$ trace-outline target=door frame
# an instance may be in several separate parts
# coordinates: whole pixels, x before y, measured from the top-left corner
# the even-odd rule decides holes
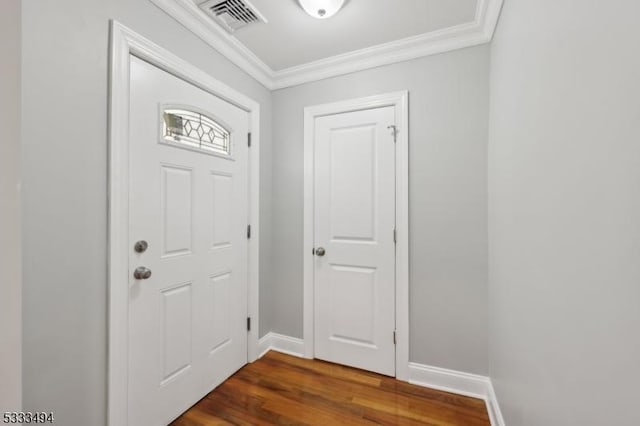
[[[256,102],[170,52],[138,34],[115,20],[110,20],[109,122],[108,129],[109,150],[108,187],[108,316],[108,426],[126,426],[128,421],[128,298],[129,266],[129,113],[130,91],[130,56],[135,56],[224,100],[248,112],[250,117],[249,129],[252,141],[248,159],[249,193],[248,221],[251,225],[251,237],[248,243],[248,290],[247,311],[252,320],[251,329],[248,333],[248,362],[254,362],[258,356],[259,318],[259,205],[260,105]]]
[[[409,195],[408,189],[409,177],[408,173],[409,167],[409,122],[408,109],[409,91],[401,91],[306,107],[304,111],[304,241],[303,245],[304,255],[303,282],[304,329],[303,333],[304,345],[304,357],[314,358],[314,257],[312,253],[314,246],[314,205],[315,193],[314,170],[315,118],[336,114],[390,106],[395,108],[397,132],[396,145],[396,198],[395,202],[397,240],[396,249],[395,297],[396,331],[396,379],[409,380],[409,215],[408,211]]]

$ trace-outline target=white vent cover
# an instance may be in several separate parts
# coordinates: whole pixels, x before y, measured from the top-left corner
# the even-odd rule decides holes
[[[228,32],[231,33],[250,24],[257,22],[267,23],[266,18],[247,0],[211,0],[204,3],[200,4],[200,8],[211,17]]]

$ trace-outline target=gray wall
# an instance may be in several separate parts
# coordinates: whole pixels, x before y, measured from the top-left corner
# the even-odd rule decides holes
[[[0,412],[20,410],[22,393],[21,380],[21,289],[21,263],[20,176],[20,32],[20,0],[3,0],[0,6],[0,128],[2,132],[0,144],[0,379]]]
[[[490,275],[490,372],[508,426],[594,426],[605,425],[628,426],[639,425],[638,395],[640,348],[640,33],[637,18],[640,14],[640,2],[632,0],[543,0],[539,1],[507,0],[492,49],[489,187]]]
[[[487,227],[486,183],[489,61],[489,46],[481,46],[369,70],[274,92],[273,201],[274,332],[302,338],[303,316],[303,110],[306,106],[404,89],[410,90],[410,321],[410,359],[415,362],[482,374],[487,373]]]
[[[262,170],[263,230],[269,230],[270,139],[271,131],[271,94],[266,90],[146,0],[23,0],[23,105],[24,243],[24,409],[54,411],[57,424],[68,426],[98,426],[106,423],[107,284],[106,279],[107,239],[107,153],[108,19],[114,18],[258,101],[262,106]],[[270,243],[267,234],[263,241],[263,265],[268,264]],[[262,325],[267,331],[271,328],[268,323]],[[262,312],[270,312],[268,304]]]

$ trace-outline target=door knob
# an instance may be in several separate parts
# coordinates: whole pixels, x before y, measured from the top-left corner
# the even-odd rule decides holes
[[[148,248],[148,242],[144,240],[139,240],[141,241],[137,241],[134,246],[134,250],[138,253],[144,253]]]
[[[320,257],[324,256],[326,252],[324,251],[326,250],[322,247],[320,247],[315,250],[315,254]]]
[[[136,268],[133,274],[135,279],[140,280],[145,280],[151,277],[152,273],[153,272],[149,269],[143,266]]]

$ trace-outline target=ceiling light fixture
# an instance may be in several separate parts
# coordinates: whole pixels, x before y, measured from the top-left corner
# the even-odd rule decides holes
[[[311,16],[318,19],[325,19],[330,17],[337,13],[341,9],[345,2],[345,0],[299,0],[301,7]]]

